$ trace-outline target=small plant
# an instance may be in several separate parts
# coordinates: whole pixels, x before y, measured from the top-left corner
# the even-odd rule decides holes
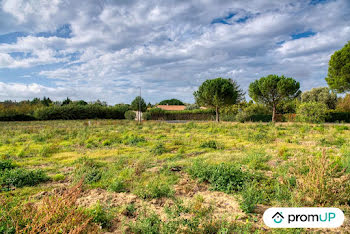
[[[93,222],[98,224],[103,228],[107,228],[111,227],[112,223],[113,215],[112,215],[110,210],[107,207],[103,206],[98,202],[91,208],[87,211],[88,215],[91,217]]]
[[[251,169],[260,170],[265,170],[269,169],[269,166],[265,163],[268,162],[270,160],[270,156],[266,155],[265,153],[257,152],[252,152],[245,157],[247,158],[244,158],[243,163],[247,164]]]
[[[88,184],[96,182],[100,180],[102,176],[102,172],[101,165],[97,163],[93,160],[86,157],[85,157],[78,159],[76,162],[76,167],[74,171],[74,175],[75,181],[80,181],[82,178],[84,182]]]
[[[126,182],[121,178],[117,178],[110,184],[109,188],[111,188],[109,189],[115,192],[128,192],[127,185],[126,187]]]
[[[218,147],[218,146],[217,142],[213,140],[209,140],[209,141],[204,142],[199,146],[202,148],[208,148],[217,149]]]
[[[136,193],[140,198],[145,199],[149,199],[165,197],[169,197],[173,196],[174,192],[173,190],[168,183],[165,182],[160,180],[161,179],[155,179],[150,182],[137,191],[136,192]]]
[[[297,194],[296,198],[303,204],[308,205],[312,204],[313,205],[342,205],[350,203],[350,193],[348,192],[350,189],[350,175],[343,170],[339,172],[337,166],[326,154],[324,150],[321,156],[314,156],[306,161],[306,163],[309,169],[307,173],[299,175],[297,178]]]
[[[13,186],[13,187],[17,187],[17,188],[25,186],[34,186],[42,182],[49,180],[49,177],[43,171],[39,170],[29,170],[22,168],[14,168],[16,169],[6,170],[0,172],[0,183],[2,187],[6,187],[9,188]]]
[[[62,174],[54,174],[56,175],[52,176],[52,180],[55,181],[61,181],[65,180],[65,176]]]
[[[15,166],[12,162],[11,160],[0,160],[0,171],[7,169],[11,169],[15,168]]]
[[[57,152],[58,152],[58,147],[56,145],[48,144],[49,145],[44,145],[41,149],[39,153],[41,157],[48,157]]]
[[[0,213],[9,220],[5,227],[5,233],[43,233],[41,232],[50,233],[98,233],[99,229],[97,225],[93,223],[91,219],[79,208],[76,202],[82,191],[81,184],[80,182],[78,185],[65,191],[62,196],[55,194],[52,196],[45,196],[41,202],[37,204],[34,203],[20,204],[8,206],[12,202],[4,197],[0,197]],[[0,226],[2,224],[2,217],[0,217]]]
[[[249,174],[242,171],[238,165],[230,164],[224,164],[224,163],[216,165],[209,165],[204,163],[200,161],[195,161],[192,166],[189,170],[189,172],[192,176],[200,179],[200,181],[208,181],[211,185],[211,189],[228,193],[241,190],[245,181],[249,178]]]
[[[155,147],[151,149],[151,153],[155,154],[156,155],[161,155],[166,152],[167,152],[167,151],[163,144],[162,143],[158,143]]]
[[[149,215],[148,216],[146,213],[142,214],[141,214],[133,224],[132,222],[128,224],[131,233],[147,233],[152,234],[161,233],[161,227],[162,222],[160,218],[157,214],[153,213]]]
[[[129,203],[131,204],[128,204],[125,208],[122,213],[126,216],[129,217],[135,217],[137,208],[136,208],[134,203]]]
[[[261,200],[262,199],[261,192],[257,187],[259,187],[256,185],[258,185],[256,181],[252,181],[251,183],[246,183],[243,188],[241,193],[242,197],[240,203],[240,207],[243,211],[247,213],[251,213],[254,211],[257,206],[257,205]]]
[[[126,144],[132,145],[136,145],[143,142],[146,142],[146,140],[143,136],[139,136],[132,135],[128,136],[125,137],[123,142]]]

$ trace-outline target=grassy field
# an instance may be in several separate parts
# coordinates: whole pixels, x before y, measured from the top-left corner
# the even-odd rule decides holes
[[[350,196],[350,125],[336,124],[313,125],[298,123],[275,124],[194,122],[184,123],[145,122],[140,125],[131,121],[92,120],[88,121],[0,122],[0,180],[1,184],[0,203],[0,232],[36,232],[46,230],[50,233],[75,229],[79,232],[154,233],[211,233],[254,232],[289,233],[311,231],[302,229],[276,230],[269,229],[263,224],[262,215],[266,208],[274,206],[329,206],[341,208],[345,213],[346,219],[344,225],[335,231],[350,232],[349,214]]]

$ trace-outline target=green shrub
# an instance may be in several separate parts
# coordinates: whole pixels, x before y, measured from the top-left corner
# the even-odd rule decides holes
[[[240,201],[240,207],[242,210],[243,211],[247,213],[252,213],[255,209],[257,206],[257,205],[262,199],[261,191],[258,189],[258,185],[256,181],[254,181],[250,183],[246,183],[243,188],[241,193],[242,197]]]
[[[341,122],[350,123],[350,112],[341,112],[333,110],[329,110],[326,117],[325,121],[328,122]]]
[[[39,120],[45,120],[68,119],[125,119],[124,115],[127,110],[123,107],[118,106],[112,107],[103,106],[95,104],[85,105],[81,105],[69,104],[62,106],[53,106],[37,109],[34,113],[35,118]]]
[[[8,188],[13,186],[13,187],[34,186],[42,182],[49,180],[49,177],[43,171],[39,170],[29,170],[22,168],[17,168],[13,169],[0,171],[0,183],[3,188],[7,187]]]
[[[74,177],[75,181],[80,181],[78,180],[84,179],[84,183],[88,184],[96,182],[100,180],[102,176],[102,170],[101,165],[97,163],[93,160],[86,157],[84,157],[79,159],[75,162],[76,166],[74,172]]]
[[[311,102],[307,102],[309,103],[302,103],[298,106],[297,111],[297,117],[299,121],[307,122],[312,123],[324,123],[327,116],[327,106],[323,103]]]
[[[174,191],[167,182],[162,181],[158,178],[151,181],[144,186],[138,190],[137,189],[136,193],[140,198],[145,199],[149,199],[165,197],[169,197],[173,196],[174,192]]]
[[[218,147],[217,142],[213,140],[209,140],[209,141],[204,142],[199,146],[202,148],[208,148],[217,149]]]
[[[15,165],[13,164],[11,160],[0,160],[0,171],[8,169],[12,169],[15,168]]]
[[[156,155],[162,155],[162,154],[167,152],[167,151],[163,144],[162,143],[158,143],[156,146],[151,149],[151,153],[155,154]]]
[[[249,153],[243,160],[243,163],[247,164],[251,169],[255,169],[255,170],[259,169],[260,170],[265,170],[269,169],[269,166],[265,163],[269,161],[270,157],[264,153],[258,152],[251,152],[253,153]]]
[[[110,184],[109,189],[115,192],[128,192],[127,185],[126,187],[126,182],[121,178],[117,178]]]
[[[135,222],[131,222],[128,224],[131,233],[143,233],[154,234],[161,233],[161,227],[162,221],[158,215],[153,213],[154,214],[148,215],[143,214],[139,216]]]
[[[215,111],[211,109],[202,110],[202,109],[191,110],[175,111],[165,111],[159,108],[154,108],[147,111],[149,119],[154,120],[212,120],[214,119]]]
[[[125,118],[129,120],[135,120],[136,116],[136,113],[134,111],[130,110],[128,111],[126,111],[125,114]]]
[[[52,180],[55,181],[63,181],[65,178],[66,177],[62,174],[54,174],[56,175],[52,176]]]
[[[146,142],[146,140],[143,136],[129,135],[125,137],[123,141],[125,144],[136,145],[143,142]]]
[[[253,104],[238,112],[236,116],[236,120],[240,122],[245,122],[249,121],[256,122],[262,121],[263,122],[267,122],[271,121],[272,117],[271,112],[265,105],[259,104]]]
[[[98,224],[103,228],[108,228],[112,226],[112,222],[113,216],[111,212],[107,207],[103,206],[98,202],[92,208],[88,209],[88,214],[92,219],[93,222]]]
[[[214,165],[206,164],[200,161],[195,161],[189,169],[189,174],[192,176],[200,179],[200,181],[208,181],[211,185],[211,189],[228,193],[241,190],[245,181],[249,178],[249,173],[243,172],[239,166],[234,164],[227,164],[221,163],[223,164]]]

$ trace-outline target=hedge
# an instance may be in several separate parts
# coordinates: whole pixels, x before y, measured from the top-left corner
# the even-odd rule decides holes
[[[199,109],[195,110],[172,111],[165,111],[158,108],[154,108],[146,112],[145,117],[146,115],[148,120],[215,120],[215,111],[211,109],[203,110]]]
[[[96,105],[66,105],[62,106],[55,106],[43,108],[39,109],[35,111],[34,116],[37,120],[52,120],[63,119],[67,120],[80,119],[125,119],[124,115],[126,111],[126,108],[116,107],[111,107]]]
[[[5,115],[0,115],[0,121],[29,121],[36,120],[32,115],[24,114],[12,114],[14,115],[7,114],[3,114]]]
[[[350,112],[341,112],[330,110],[327,115],[325,121],[328,122],[341,122],[350,123]]]

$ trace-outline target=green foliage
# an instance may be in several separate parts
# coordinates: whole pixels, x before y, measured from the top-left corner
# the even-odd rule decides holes
[[[152,215],[145,216],[147,215],[142,215],[133,223],[129,223],[130,232],[133,233],[141,233],[156,234],[161,233],[161,226],[162,222],[159,216],[154,213],[150,214]]]
[[[165,111],[159,108],[154,108],[149,110],[144,114],[147,114],[147,118],[153,120],[213,120],[213,116],[215,115],[215,111],[211,109],[204,109],[206,110],[198,109],[191,110],[175,111]]]
[[[271,112],[265,105],[259,104],[251,104],[242,110],[238,112],[236,116],[236,120],[239,122],[245,122],[249,121],[258,122],[258,121],[267,122],[271,120]]]
[[[342,49],[335,52],[331,57],[330,62],[329,60],[328,74],[326,78],[326,80],[328,84],[331,89],[341,93],[348,91],[350,91],[350,40]]]
[[[62,103],[62,106],[71,104],[72,102],[72,100],[67,97]]]
[[[211,189],[228,193],[232,193],[234,191],[238,191],[242,189],[244,182],[248,179],[249,175],[245,172],[243,172],[239,166],[234,164],[227,164],[221,163],[223,164],[214,165],[206,164],[202,162],[197,160],[193,164],[189,169],[189,174],[197,178],[201,181],[208,181],[211,185]]]
[[[242,210],[243,211],[247,213],[252,213],[255,209],[256,208],[258,203],[261,202],[262,198],[262,194],[260,190],[258,188],[258,182],[254,181],[245,184],[242,190],[241,195],[242,197],[240,201],[240,207]]]
[[[149,199],[165,197],[169,197],[173,196],[174,192],[174,191],[170,186],[170,184],[164,181],[163,181],[159,178],[155,178],[144,186],[143,186],[136,191],[136,193],[140,198],[145,199]]]
[[[330,109],[335,109],[337,102],[337,96],[335,93],[331,92],[329,88],[327,87],[322,87],[318,88],[314,88],[309,91],[303,92],[301,96],[301,102],[317,102],[325,104]]]
[[[218,147],[218,146],[217,142],[213,140],[209,140],[209,141],[204,142],[199,146],[202,148],[208,148],[217,149]]]
[[[181,101],[177,99],[166,99],[168,100],[164,100],[158,103],[160,105],[183,105],[185,104]]]
[[[13,164],[11,160],[0,160],[0,171],[6,170],[7,169],[11,169],[15,168],[15,165]]]
[[[112,226],[112,222],[113,216],[111,212],[107,207],[103,206],[98,202],[97,202],[93,207],[87,210],[88,215],[91,217],[93,222],[98,224],[103,228],[108,228]]]
[[[123,141],[125,144],[136,145],[140,143],[146,142],[146,140],[143,136],[131,135],[127,135],[124,139]]]
[[[187,105],[185,110],[195,110],[200,109],[200,106],[197,104],[190,104],[188,105]]]
[[[62,174],[56,174],[52,176],[52,180],[55,181],[63,181],[65,178],[66,177]]]
[[[266,153],[256,152],[251,152],[244,158],[243,163],[248,165],[251,169],[258,170],[265,170],[269,169],[268,165],[265,163],[268,162],[271,157],[265,154]]]
[[[139,96],[138,96],[132,101],[131,105],[131,109],[135,111],[141,110],[141,112],[143,112],[147,110],[147,106],[143,98]]]
[[[116,107],[110,107],[98,105],[77,105],[71,104],[73,105],[56,106],[52,106],[44,108],[37,109],[34,114],[34,117],[39,120],[46,120],[67,119],[65,120],[72,119],[93,119],[97,118],[102,119],[124,119],[125,108]]]
[[[216,108],[216,120],[219,121],[219,109],[225,106],[234,104],[239,101],[241,97],[240,98],[241,93],[236,83],[229,79],[218,78],[210,80],[206,80],[199,88],[198,91],[194,92],[194,96],[197,104],[210,107]]]
[[[320,123],[325,122],[325,120],[327,116],[327,106],[323,103],[312,102],[308,102],[306,103],[302,103],[298,106],[297,111],[298,120],[311,123]]]
[[[158,143],[158,144],[154,146],[151,150],[151,154],[152,153],[156,155],[162,155],[162,154],[167,152],[167,150],[162,143]]]
[[[263,77],[255,81],[250,84],[248,92],[250,97],[256,102],[265,104],[272,108],[273,112],[273,121],[275,121],[274,117],[275,115],[276,106],[283,101],[287,100],[291,100],[297,97],[300,93],[300,83],[295,81],[293,78],[288,78],[282,75],[283,76],[271,75],[266,76],[268,77]]]
[[[13,169],[7,169],[0,171],[0,183],[3,188],[8,187],[6,188],[13,187],[17,187],[17,188],[25,186],[34,186],[42,182],[49,180],[49,177],[41,170],[29,170],[22,168],[17,168]]]
[[[127,186],[125,181],[121,178],[117,177],[119,178],[117,178],[110,184],[109,189],[115,192],[128,192]]]
[[[338,101],[336,108],[338,111],[345,112],[350,112],[350,94],[345,94],[347,95],[343,98],[339,98]]]
[[[342,112],[331,110],[330,109],[327,113],[325,120],[326,122],[330,122],[332,123],[336,122],[340,123],[341,122],[350,123],[350,112]]]
[[[126,111],[125,114],[125,118],[129,120],[135,120],[136,116],[136,113],[134,111],[130,110],[128,111]]]
[[[102,170],[101,165],[97,163],[93,160],[86,157],[81,157],[83,158],[78,159],[75,163],[74,177],[75,181],[79,181],[83,178],[84,183],[89,184],[96,182],[100,180],[102,176]]]

